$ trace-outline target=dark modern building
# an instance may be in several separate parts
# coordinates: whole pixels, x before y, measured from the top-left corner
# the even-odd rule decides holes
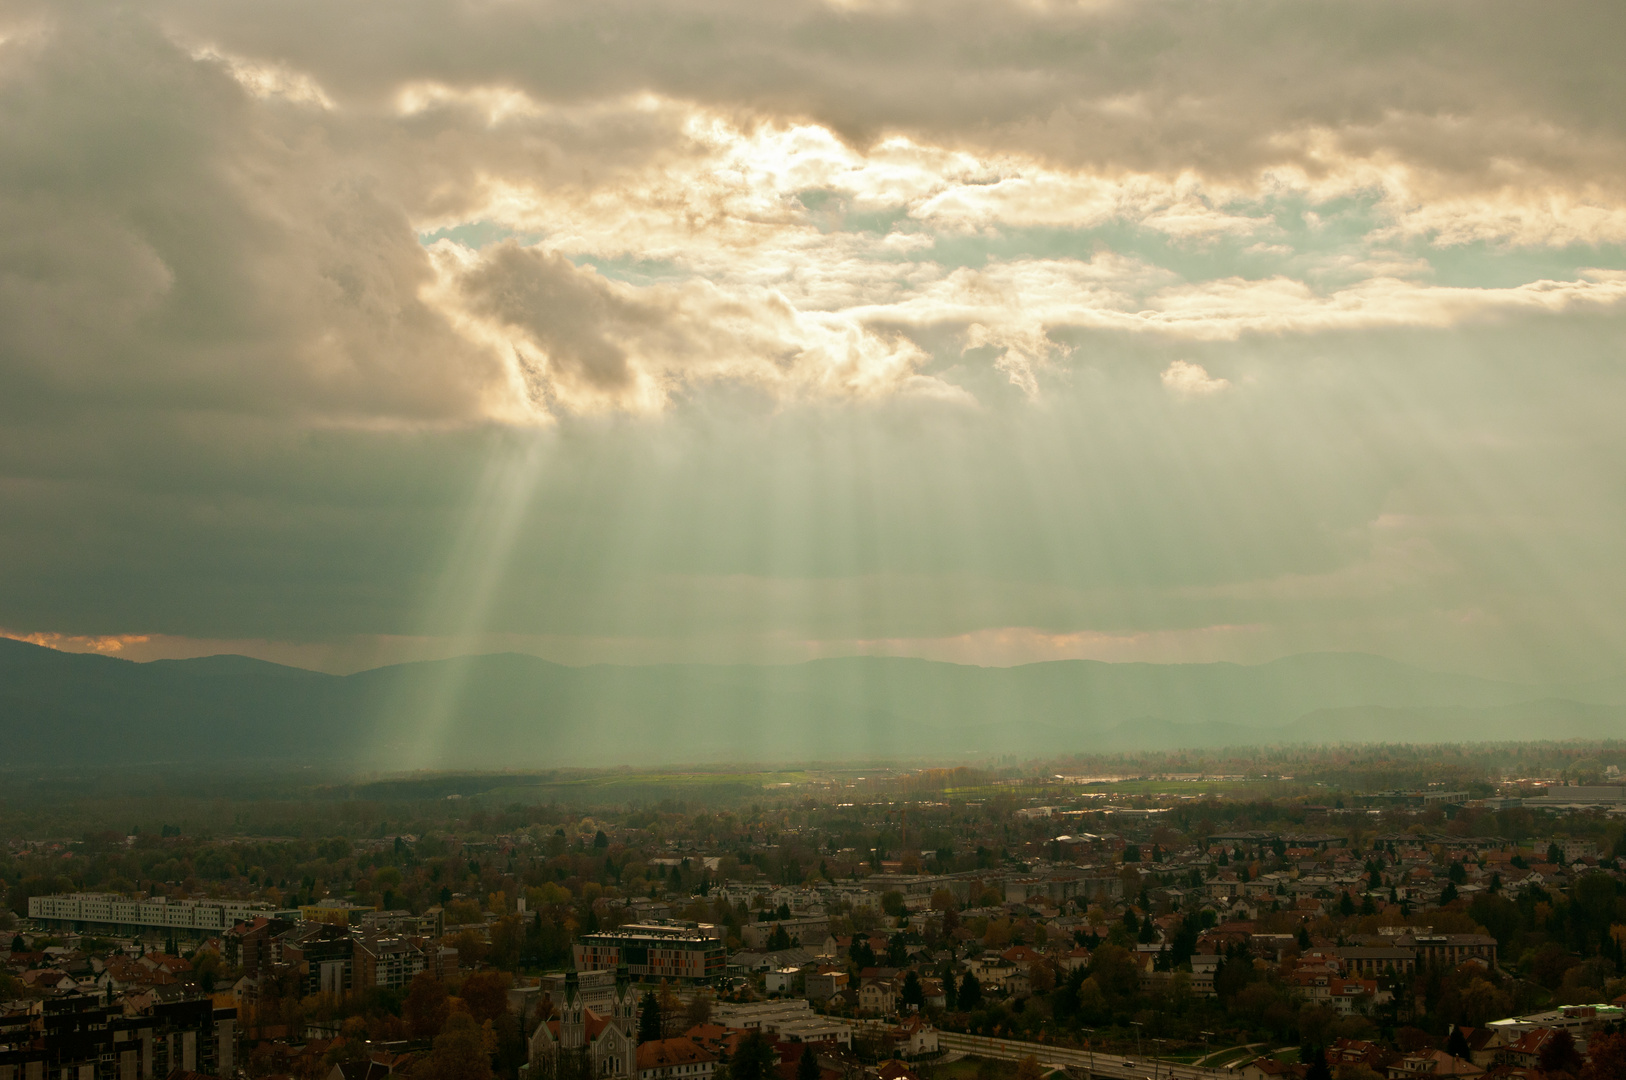
[[[208,998],[157,1004],[147,1013],[126,1016],[122,1007],[108,1004],[103,996],[79,994],[43,1000],[40,1012],[0,1019],[0,1080],[54,1080],[66,1076],[79,1080],[161,1080],[177,1070],[227,1076],[236,1069],[236,1009],[216,1009]]]
[[[615,969],[624,964],[632,977],[656,981],[666,979],[690,982],[705,982],[723,975],[726,967],[726,951],[718,928],[707,924],[680,924],[646,923],[626,925],[616,930],[583,935],[574,946],[575,967],[579,971]]]

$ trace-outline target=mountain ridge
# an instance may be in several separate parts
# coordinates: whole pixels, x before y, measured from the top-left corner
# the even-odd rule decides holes
[[[324,763],[360,767],[582,766],[690,761],[784,761],[941,757],[1002,753],[1042,756],[1079,752],[1279,743],[1507,739],[1537,727],[1545,737],[1613,737],[1626,719],[1618,700],[1579,701],[1547,688],[1430,671],[1372,654],[1305,653],[1251,666],[1226,662],[1158,665],[1065,659],[994,669],[915,658],[835,657],[784,665],[695,664],[567,666],[516,652],[401,663],[339,676],[230,654],[142,663],[0,639],[0,765],[141,761],[206,763],[251,760]],[[1596,684],[1602,697],[1614,697],[1611,680]]]

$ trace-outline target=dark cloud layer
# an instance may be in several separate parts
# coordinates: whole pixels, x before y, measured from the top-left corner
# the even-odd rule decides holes
[[[405,74],[455,85],[513,85],[549,101],[579,101],[651,91],[752,113],[808,117],[860,140],[899,130],[983,146],[1017,147],[1070,163],[1132,169],[1250,170],[1287,160],[1316,167],[1314,147],[1291,144],[1295,134],[1322,128],[1352,148],[1381,152],[1494,186],[1508,162],[1607,183],[1596,166],[1620,156],[1623,140],[1616,48],[1626,31],[1626,12],[1581,2],[1535,6],[1510,2],[1303,2],[1299,0],[1067,4],[742,2],[738,0],[672,5],[616,0],[600,4],[415,4],[388,7],[310,3],[165,5],[167,24],[254,56],[286,58],[346,100],[377,107],[388,101]]]
[[[1301,648],[1358,648],[1458,667],[1604,673],[1625,648],[1623,377],[1622,12],[1611,5],[1466,3],[650,4],[13,4],[0,7],[0,630],[289,644],[367,639],[378,658],[484,633],[582,658],[624,655],[785,658],[820,649],[930,651],[938,640],[1017,628],[1037,642],[1105,634],[1124,655],[1260,657]]]
[[[417,295],[430,273],[401,206],[380,199],[365,174],[337,166],[334,156],[283,117],[267,116],[218,66],[196,63],[145,19],[112,12],[102,18],[54,19],[49,30],[7,42],[0,77],[0,350],[5,359],[10,408],[113,406],[129,410],[215,409],[340,417],[465,417],[478,412],[480,382],[492,375]]]
[[[594,387],[617,388],[631,380],[625,350],[605,335],[612,329],[652,322],[651,315],[617,297],[591,274],[581,272],[561,255],[523,249],[511,242],[498,247],[461,284],[472,309],[520,331],[570,378],[582,379]]]

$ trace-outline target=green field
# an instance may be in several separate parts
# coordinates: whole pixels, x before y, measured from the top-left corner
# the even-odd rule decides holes
[[[813,778],[803,770],[763,772],[657,772],[645,773],[619,772],[527,782],[522,781],[502,783],[479,793],[481,801],[499,806],[517,803],[558,803],[583,806],[655,803],[665,801],[714,803],[743,801],[794,793],[806,786]]]
[[[1132,796],[1182,796],[1257,794],[1275,793],[1298,787],[1292,782],[1261,779],[1257,780],[1211,780],[1189,781],[1167,780],[1128,780],[1073,789],[1078,795],[1114,794]]]
[[[1204,1062],[1205,1067],[1216,1068],[1236,1063],[1247,1061],[1259,1056],[1261,1047],[1256,1046],[1241,1046],[1223,1050],[1215,1051]]]

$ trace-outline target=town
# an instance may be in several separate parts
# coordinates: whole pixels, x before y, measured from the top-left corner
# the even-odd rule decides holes
[[[9,909],[0,928],[0,1080],[297,1077],[306,1080],[635,1077],[639,1080],[802,1080],[1073,1076],[1137,1080],[1413,1080],[1422,1076],[1530,1080],[1625,1077],[1626,793],[1607,746],[1535,756],[1516,777],[1494,753],[1431,768],[1427,754],[1376,763],[1297,751],[1291,760],[1116,761],[807,772],[758,784],[752,796],[589,805],[590,800],[505,801],[459,794],[339,802],[305,816],[296,836],[191,824],[6,837],[0,860]]]

